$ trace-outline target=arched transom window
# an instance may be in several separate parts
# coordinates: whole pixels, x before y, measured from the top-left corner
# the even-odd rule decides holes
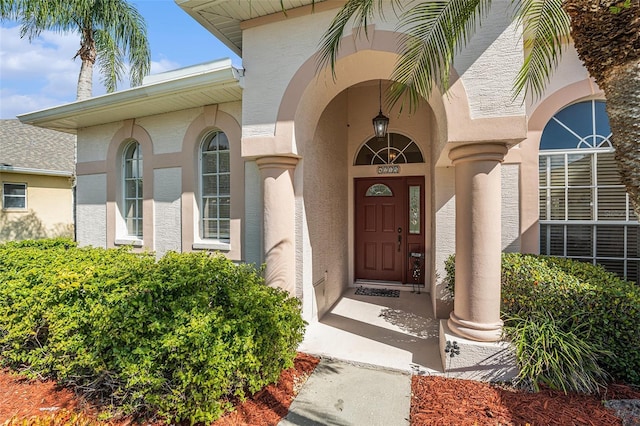
[[[205,137],[201,146],[200,166],[201,170],[200,200],[201,220],[201,238],[206,239],[213,239],[228,243],[230,239],[230,151],[228,137],[222,131],[214,131]]]
[[[374,137],[367,141],[360,149],[356,157],[355,165],[374,165],[391,164],[420,163],[425,162],[419,148],[415,142],[403,135],[395,133],[388,133],[386,138],[380,138]]]
[[[637,281],[640,261],[640,227],[631,206],[624,187],[620,180],[610,141],[611,133],[603,101],[587,101],[568,106],[556,114],[545,127],[541,138],[539,160],[540,230],[540,254],[562,256],[599,264],[627,279]]]
[[[124,212],[123,217],[126,223],[127,235],[135,237],[142,237],[143,233],[143,164],[141,147],[138,142],[133,141],[128,144],[124,150],[123,161],[124,172],[123,173],[124,181],[123,200]]]

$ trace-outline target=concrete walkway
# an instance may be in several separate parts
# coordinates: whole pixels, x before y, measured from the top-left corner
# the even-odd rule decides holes
[[[304,340],[298,350],[313,355],[344,360],[363,365],[372,365],[415,374],[443,374],[439,345],[439,321],[434,318],[429,293],[416,294],[409,291],[400,291],[399,297],[356,296],[356,288],[349,288],[332,308],[320,321],[310,323],[307,327]]]
[[[359,426],[363,425],[378,426],[398,426],[409,425],[411,389],[411,377],[409,373],[355,364],[331,359],[323,358],[307,381],[290,407],[288,415],[280,422],[278,426],[323,426],[327,425],[342,426]]]

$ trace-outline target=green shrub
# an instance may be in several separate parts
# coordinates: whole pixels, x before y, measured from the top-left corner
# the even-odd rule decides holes
[[[606,349],[610,355],[597,354],[598,362],[612,378],[636,385],[640,385],[640,337],[640,287],[634,283],[625,281],[601,267],[564,258],[509,253],[502,256],[502,316],[507,319],[505,323],[507,327],[515,325],[516,318],[544,323],[551,312],[564,333],[571,332],[594,349]],[[521,364],[529,360],[520,359]],[[450,281],[456,279],[450,275]]]
[[[445,269],[446,275],[444,279],[446,289],[453,298],[455,295],[455,256],[449,256],[445,261]]]
[[[236,265],[222,256],[203,253],[169,253],[157,262],[152,254],[135,254],[126,249],[109,250],[76,247],[72,244],[49,242],[0,245],[0,347],[4,363],[56,379],[63,384],[75,386],[88,396],[110,401],[119,409],[128,414],[159,413],[172,421],[208,422],[218,417],[229,407],[228,401],[232,396],[243,397],[276,380],[282,369],[291,366],[304,331],[299,302],[282,291],[265,286],[259,272],[246,265]]]
[[[543,383],[552,389],[589,393],[595,392],[606,383],[607,375],[603,368],[598,364],[598,356],[607,354],[595,344],[581,337],[573,331],[569,331],[555,320],[551,314],[537,318],[519,317],[509,318],[504,329],[506,335],[514,345],[520,369],[517,380],[532,385],[535,391],[539,391],[539,383]]]

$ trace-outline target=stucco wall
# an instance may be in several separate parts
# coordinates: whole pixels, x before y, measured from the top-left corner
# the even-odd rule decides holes
[[[64,177],[14,173],[0,173],[0,183],[21,183],[27,185],[26,194],[26,209],[0,209],[0,240],[12,239],[17,238],[21,239],[51,237],[62,236],[73,237],[73,205],[72,178]]]
[[[522,115],[525,110],[522,100],[522,94],[512,102],[512,85],[523,62],[523,54],[520,27],[510,22],[509,18],[512,8],[511,1],[492,1],[490,14],[484,19],[465,50],[456,56],[454,60],[455,68],[463,82],[469,102],[471,118],[479,118]]]
[[[347,223],[348,189],[347,172],[348,168],[347,151],[347,95],[343,93],[334,99],[322,115],[313,141],[305,145],[305,159],[302,164],[304,175],[303,191],[304,199],[304,210],[311,252],[312,272],[312,284],[316,284],[315,293],[317,313],[320,317],[341,295],[348,284],[348,227]],[[305,293],[305,297],[311,293]]]
[[[77,138],[77,162],[81,163],[99,161],[105,161],[107,158],[107,149],[112,137],[122,125],[121,121],[104,125],[78,129]]]
[[[179,168],[154,169],[154,191],[155,237],[154,235],[155,248],[158,253],[164,253],[170,250],[177,251],[181,251],[182,247],[181,234],[181,169]]]
[[[92,174],[94,175],[77,176],[77,217],[76,221],[77,233],[77,240],[79,244],[84,246],[89,245],[97,247],[106,247],[106,182],[107,178],[106,174]]]
[[[202,108],[196,108],[187,110],[179,111],[168,114],[163,114],[155,116],[145,117],[136,120],[136,124],[146,129],[153,142],[153,148],[154,154],[173,153],[182,151],[182,141],[187,130],[192,121],[196,119],[202,112]]]
[[[216,249],[221,250],[234,260],[243,260],[242,233],[244,210],[244,161],[240,156],[240,134],[241,106],[238,101],[228,104],[206,106],[81,129],[78,134],[78,238],[81,244],[90,244],[111,247],[121,244],[142,244],[144,249],[156,251],[159,256],[169,250]],[[202,139],[210,130],[220,129],[229,136],[231,155],[231,242],[220,244],[199,238],[198,190],[199,186],[199,147]],[[144,169],[143,182],[144,214],[143,223],[144,231],[141,241],[127,236],[119,205],[122,199],[122,146],[132,139],[141,143]],[[105,216],[96,222],[89,217],[99,213]]]
[[[246,70],[243,100],[243,137],[274,135],[276,118],[286,89],[294,74],[300,69],[301,65],[316,53],[323,33],[336,13],[337,9],[314,13],[310,15],[283,20],[245,29],[243,33],[243,64]],[[512,103],[511,84],[523,59],[522,46],[516,27],[510,24],[506,10],[511,5],[508,1],[500,0],[492,3],[492,12],[467,49],[455,57],[455,67],[468,92],[472,118],[522,115],[525,111],[519,99]],[[386,22],[375,19],[369,30],[371,38],[376,31],[395,31],[397,22],[389,3],[385,14]],[[370,48],[367,41],[354,41],[348,25],[343,44],[343,51]],[[330,76],[322,74],[317,78],[331,86]],[[273,59],[277,51],[277,60]]]
[[[245,261],[260,267],[263,261],[262,247],[263,225],[263,198],[260,173],[257,165],[255,161],[247,161],[245,164],[245,221],[244,235]]]
[[[434,217],[433,224],[434,241],[435,249],[433,255],[434,272],[435,276],[430,291],[435,314],[437,318],[447,318],[452,308],[451,300],[448,300],[444,282],[446,275],[444,268],[444,263],[449,256],[455,252],[455,220],[456,216],[455,207],[455,167],[436,167],[434,173],[434,195],[433,199],[434,207],[433,213]]]
[[[520,201],[519,168],[519,164],[503,164],[501,168],[502,213],[501,211],[502,231],[502,250],[506,252],[520,252],[520,214],[519,209]]]

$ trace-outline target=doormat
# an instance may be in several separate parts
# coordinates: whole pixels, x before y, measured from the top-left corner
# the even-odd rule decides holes
[[[375,296],[389,297],[393,297],[398,298],[401,290],[378,289],[374,288],[370,288],[358,287],[355,292],[356,295]]]

